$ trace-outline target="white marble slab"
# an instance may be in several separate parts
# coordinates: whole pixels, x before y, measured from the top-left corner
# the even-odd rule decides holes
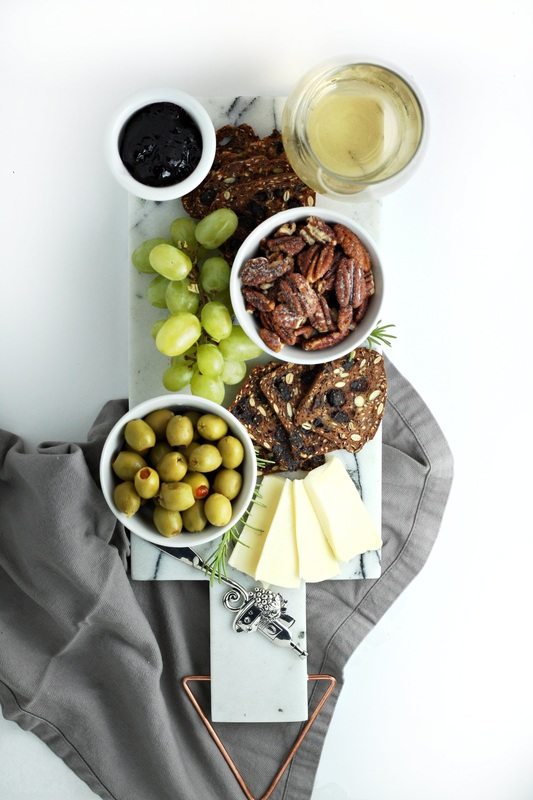
[[[216,584],[210,588],[211,660],[211,716],[214,721],[299,721],[307,718],[307,664],[291,651],[276,646],[258,634],[236,634],[231,627],[233,615],[222,606],[223,586]],[[130,327],[129,331],[130,383],[129,390],[130,404],[134,405],[147,398],[166,393],[161,383],[161,376],[169,361],[155,350],[150,331],[153,323],[164,315],[163,310],[153,308],[145,298],[146,289],[153,276],[140,274],[130,269]],[[249,122],[261,136],[269,134],[275,127],[279,128],[284,98],[248,97],[202,100],[217,127],[229,123]],[[179,562],[138,537],[132,536],[131,573],[135,580],[206,580],[202,574]],[[129,197],[130,254],[144,239],[167,235],[170,222],[184,212],[180,201],[157,203]],[[350,471],[377,526],[381,528],[381,437],[380,432],[356,457],[345,454]],[[378,201],[360,202],[354,205],[340,204],[319,196],[317,206],[340,209],[360,224],[376,239],[379,233],[380,205]],[[337,579],[364,579],[379,577],[381,569],[379,551],[364,554],[345,565]],[[305,588],[303,584],[299,590],[280,590],[289,603],[289,613],[297,619],[291,635],[306,649]],[[227,573],[248,588],[254,583],[251,579],[229,568]],[[214,549],[212,544],[203,547],[199,555],[207,555]],[[232,396],[228,391],[226,401],[231,402]]]

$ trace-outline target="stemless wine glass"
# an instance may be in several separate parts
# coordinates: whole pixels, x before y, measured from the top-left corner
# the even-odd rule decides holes
[[[419,161],[427,135],[427,119],[420,93],[395,69],[369,62],[342,64],[336,62],[321,66],[306,74],[291,93],[284,108],[282,126],[283,143],[290,163],[301,179],[319,193],[337,199],[353,200],[356,194],[380,196],[389,192],[405,180]]]

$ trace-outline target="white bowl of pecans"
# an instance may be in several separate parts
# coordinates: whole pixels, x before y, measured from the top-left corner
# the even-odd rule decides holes
[[[251,339],[267,353],[280,360],[300,364],[324,363],[342,357],[364,342],[375,327],[382,306],[384,285],[381,261],[372,238],[345,215],[326,209],[302,207],[280,212],[261,223],[243,242],[233,263],[230,286],[232,304],[239,323]]]

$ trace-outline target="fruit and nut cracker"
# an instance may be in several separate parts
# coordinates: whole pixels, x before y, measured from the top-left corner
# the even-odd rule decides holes
[[[375,435],[383,416],[387,394],[387,380],[382,356],[376,351],[360,347],[344,358],[325,364],[314,381],[310,389],[299,405],[295,418],[296,423],[304,429],[317,431],[337,448],[356,453]]]
[[[297,426],[294,419],[297,409],[302,399],[310,389],[319,368],[313,366],[290,364],[281,364],[260,379],[260,387],[288,435],[291,448],[294,457],[303,468],[310,469],[319,464],[318,458],[332,450],[331,442],[312,430],[306,430]]]
[[[194,190],[183,198],[184,210],[194,218],[202,218],[219,207],[233,208],[239,218],[239,225],[236,232],[221,248],[226,257],[232,258],[247,235],[262,221],[280,211],[299,206],[314,206],[316,193],[303,183],[294,172],[287,159],[279,131],[275,130],[268,136],[261,139],[248,124],[235,126],[227,125],[217,131],[217,143],[215,159],[212,168],[202,183]]]
[[[244,382],[229,409],[247,430],[255,444],[260,448],[259,457],[275,462],[265,468],[264,472],[279,471],[288,471],[296,469],[297,465],[293,457],[287,434],[274,413],[260,387],[260,380],[277,366],[273,363],[255,367]]]

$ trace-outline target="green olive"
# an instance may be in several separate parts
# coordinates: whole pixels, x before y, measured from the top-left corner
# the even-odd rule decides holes
[[[156,441],[156,436],[152,428],[142,419],[135,419],[130,421],[125,425],[124,435],[126,442],[132,450],[143,453],[154,446]]]
[[[177,446],[187,446],[193,441],[194,431],[193,425],[191,421],[187,416],[175,415],[169,422],[166,429],[166,436],[170,445]]]
[[[191,507],[195,502],[191,485],[181,482],[162,483],[159,495],[159,503],[168,510],[175,511],[183,511]]]
[[[230,500],[220,493],[214,493],[206,499],[204,509],[206,517],[211,524],[220,527],[228,524],[232,516],[232,506]]]
[[[171,451],[163,456],[157,465],[157,470],[162,481],[180,481],[185,475],[187,471],[187,461],[185,457],[182,453],[175,451]]]
[[[153,430],[158,440],[164,440],[167,426],[169,421],[175,414],[169,409],[158,409],[145,416],[144,420]]]
[[[192,449],[189,460],[189,468],[193,471],[197,471],[203,473],[210,472],[219,468],[222,462],[222,457],[219,451],[214,445],[206,444],[201,444]]]
[[[134,480],[135,489],[138,495],[143,499],[150,499],[156,495],[159,489],[160,481],[158,473],[153,469],[149,467],[142,467],[136,474]]]
[[[135,490],[133,482],[127,481],[119,484],[115,487],[113,495],[114,502],[119,511],[129,517],[133,516],[139,509],[141,503],[141,499]]]
[[[192,506],[183,512],[182,516],[184,528],[189,532],[201,532],[206,527],[207,521],[204,510],[204,501],[198,499]]]
[[[146,465],[144,458],[137,453],[128,451],[121,451],[118,454],[112,464],[112,469],[119,478],[124,481],[133,481],[135,475],[137,471]]]
[[[222,457],[222,465],[227,469],[234,469],[242,463],[244,456],[244,449],[242,443],[236,437],[229,435],[221,439],[217,444],[217,445]]]
[[[221,469],[216,475],[213,487],[215,492],[222,494],[230,500],[233,500],[240,492],[242,485],[242,476],[238,471],[231,469]]]
[[[171,511],[160,506],[155,506],[153,514],[153,521],[156,528],[161,535],[168,537],[174,536],[180,533],[182,529],[182,518],[179,511]]]
[[[150,450],[148,456],[151,463],[155,468],[165,454],[171,452],[171,446],[166,442],[162,441],[158,441],[154,447]]]
[[[179,450],[181,452],[186,456],[187,462],[189,462],[191,455],[192,451],[199,445],[199,441],[193,441],[188,446],[184,447],[180,447]]]
[[[228,428],[227,423],[221,418],[213,414],[205,414],[200,417],[197,424],[197,429],[201,437],[210,441],[216,441],[226,435]]]
[[[206,497],[209,492],[209,482],[206,476],[198,472],[188,472],[183,479],[183,481],[191,486],[195,499],[202,499]]]

